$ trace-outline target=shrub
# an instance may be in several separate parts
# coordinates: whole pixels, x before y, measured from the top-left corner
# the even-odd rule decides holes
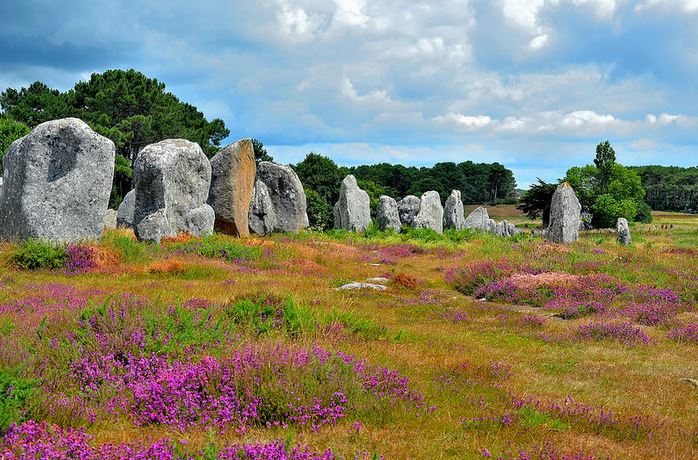
[[[18,423],[24,420],[25,416],[27,402],[30,398],[34,390],[34,381],[22,378],[18,376],[16,371],[0,368],[0,433],[7,429],[13,423]]]
[[[153,274],[183,274],[186,270],[184,263],[177,259],[168,259],[164,261],[151,264],[147,267],[147,272]]]
[[[126,263],[135,263],[142,262],[146,257],[145,243],[140,243],[136,241],[133,235],[120,230],[106,232],[103,236],[100,244],[105,247],[112,249],[119,253],[122,261]]]
[[[69,244],[66,249],[67,258],[66,259],[66,268],[71,273],[81,273],[97,266],[98,251],[93,246],[78,244]]]
[[[452,269],[447,272],[446,277],[447,282],[453,286],[458,291],[467,295],[473,294],[477,289],[483,286],[506,277],[512,273],[513,269],[509,262],[505,260],[494,261],[490,260],[470,264],[462,268]]]
[[[391,280],[392,284],[411,290],[417,289],[418,283],[416,278],[408,274],[400,273],[393,276]]]
[[[273,330],[282,330],[295,338],[303,332],[309,332],[317,329],[317,322],[311,311],[297,307],[290,298],[283,298],[271,296],[258,295],[252,297],[239,299],[225,308],[225,312],[232,320],[234,324],[250,329],[259,335],[266,334]]]
[[[20,268],[33,270],[36,269],[59,269],[63,267],[68,256],[65,246],[42,241],[29,238],[17,248],[12,257],[12,262]]]
[[[698,344],[698,323],[693,323],[680,327],[676,328],[670,331],[667,336],[670,339],[675,340],[681,342],[686,342],[691,343]]]
[[[644,333],[641,328],[634,326],[630,322],[612,323],[599,322],[580,325],[577,329],[576,336],[582,339],[598,340],[607,339],[612,339],[628,345],[633,345],[638,343],[642,343],[646,344],[650,342],[650,338]]]

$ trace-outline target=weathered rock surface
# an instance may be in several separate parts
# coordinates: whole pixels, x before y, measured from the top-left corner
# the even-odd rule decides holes
[[[401,223],[408,226],[414,227],[414,220],[419,213],[421,206],[421,199],[413,195],[407,195],[401,200],[397,203],[399,216]]]
[[[510,223],[505,220],[495,224],[493,232],[496,236],[505,237],[511,237],[515,235],[521,231],[514,226],[514,225]]]
[[[0,237],[10,240],[21,240],[29,237],[56,242],[71,242],[100,238],[104,224],[103,218],[108,206],[114,171],[115,146],[112,141],[94,132],[86,123],[76,118],[66,118],[40,124],[27,135],[11,144],[3,158],[4,174],[4,183],[0,200]]]
[[[249,236],[249,211],[255,185],[256,169],[253,146],[250,139],[242,139],[220,150],[211,160],[212,175],[208,203],[215,211],[215,229],[221,232],[241,237]]]
[[[348,175],[343,180],[340,187],[339,198],[333,209],[334,219],[334,227],[338,229],[344,229],[357,232],[363,231],[371,224],[370,205],[370,200],[368,194],[363,190],[358,187],[356,179],[353,175]]]
[[[464,228],[475,229],[483,231],[494,231],[494,221],[490,219],[488,213],[486,209],[482,207],[478,207],[470,213],[465,220],[464,224]]]
[[[581,205],[574,192],[567,182],[559,185],[554,193],[551,201],[550,220],[550,224],[547,233],[547,237],[551,242],[568,244],[577,241],[579,237],[579,230],[581,223]]]
[[[399,215],[397,202],[392,198],[384,195],[380,196],[377,211],[377,223],[380,230],[392,229],[396,232],[400,232],[402,225]]]
[[[257,166],[257,179],[266,185],[271,199],[275,216],[274,230],[278,231],[295,233],[309,226],[307,211],[306,196],[301,183],[297,175],[290,166],[264,161]]]
[[[373,278],[369,278],[365,281],[368,283],[379,284],[386,284],[390,282],[390,279],[385,277],[371,277]]]
[[[250,231],[258,235],[266,235],[273,232],[276,224],[276,216],[272,200],[267,185],[260,180],[257,180],[254,187],[253,196],[250,204],[248,222]]]
[[[368,283],[352,282],[354,283],[349,283],[336,288],[336,290],[360,290],[364,289],[375,290],[386,290],[387,288],[385,285]]]
[[[118,212],[112,209],[108,209],[105,213],[103,219],[104,226],[104,230],[109,230],[117,228],[117,216]]]
[[[134,229],[138,239],[158,243],[163,237],[174,236],[182,231],[193,236],[206,236],[212,234],[215,217],[213,209],[206,203],[211,179],[211,165],[198,144],[182,139],[168,139],[145,147],[139,154],[134,164],[135,195],[134,218]]]
[[[616,229],[617,237],[618,242],[623,245],[630,245],[631,239],[628,220],[624,218],[618,218],[617,223]]]
[[[461,199],[461,192],[457,190],[453,190],[445,202],[444,213],[444,228],[452,228],[457,230],[461,230],[465,228],[464,206]]]
[[[438,192],[434,191],[428,191],[423,194],[421,198],[421,207],[419,212],[414,221],[415,228],[430,228],[439,233],[443,233],[443,228],[444,210],[441,204]]]
[[[118,209],[117,216],[117,226],[119,227],[132,228],[133,226],[135,206],[135,189],[130,191],[129,191],[123,199]]]

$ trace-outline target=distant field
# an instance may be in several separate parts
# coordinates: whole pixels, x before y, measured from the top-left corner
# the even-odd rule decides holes
[[[542,224],[540,220],[529,220],[526,215],[517,209],[515,205],[498,205],[494,206],[481,204],[483,205],[465,205],[465,214],[466,216],[476,208],[480,206],[486,208],[490,217],[498,221],[502,220],[506,220],[518,225],[527,225],[533,227],[538,227]]]

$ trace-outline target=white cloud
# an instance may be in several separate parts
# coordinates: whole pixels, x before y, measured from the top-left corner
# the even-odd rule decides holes
[[[587,110],[579,110],[567,114],[562,118],[562,126],[571,126],[575,127],[592,125],[607,124],[615,121],[616,120],[614,116],[609,114],[599,114],[593,111]]]
[[[655,8],[660,8],[669,10],[676,9],[688,13],[694,13],[698,12],[698,0],[644,0],[635,7],[635,12],[641,12],[645,10],[649,10]]]
[[[538,35],[532,39],[529,43],[529,47],[533,49],[539,49],[545,46],[548,41],[549,37],[548,34],[543,33],[545,34]]]
[[[493,123],[493,119],[486,115],[466,115],[459,113],[447,113],[449,114],[437,116],[433,120],[436,122],[442,123],[444,122],[457,125],[459,127],[469,129],[478,129],[489,125]]]

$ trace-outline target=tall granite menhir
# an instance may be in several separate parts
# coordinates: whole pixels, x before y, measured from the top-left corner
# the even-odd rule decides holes
[[[211,159],[212,175],[208,203],[215,210],[215,230],[237,236],[249,236],[248,217],[255,184],[256,167],[252,142],[248,139],[242,139],[222,149]]]
[[[552,197],[550,212],[550,223],[547,232],[547,239],[553,242],[568,244],[577,241],[579,237],[579,230],[581,222],[581,205],[570,185],[566,181],[557,188]]]
[[[464,206],[461,199],[461,192],[458,190],[453,190],[445,202],[444,217],[444,228],[452,228],[456,230],[461,230],[465,228]]]
[[[359,188],[356,180],[353,175],[347,175],[343,180],[340,187],[339,198],[333,209],[334,223],[335,228],[358,232],[364,231],[371,224],[370,205],[370,200],[368,194],[363,190]]]
[[[145,147],[139,154],[134,164],[135,199],[134,216],[134,230],[138,239],[158,243],[163,237],[174,236],[181,232],[187,233],[193,236],[207,236],[212,234],[214,223],[214,211],[206,202],[208,197],[211,175],[211,165],[198,144],[182,139],[169,139]]]
[[[400,232],[402,225],[400,220],[397,202],[391,197],[384,195],[380,195],[377,210],[377,225],[380,230],[386,230],[391,229],[396,232]]]
[[[261,161],[257,168],[257,180],[263,182],[266,186],[273,209],[274,214],[273,231],[296,233],[309,226],[306,197],[302,184],[294,170],[289,166],[265,161]]]
[[[444,210],[441,204],[439,193],[436,191],[428,191],[423,194],[421,198],[421,203],[420,210],[413,223],[415,228],[430,228],[439,233],[443,233],[444,214]]]
[[[4,175],[3,188],[0,198],[0,237],[10,240],[33,238],[62,243],[98,238],[101,234],[104,224],[103,218],[107,210],[114,172],[115,147],[112,141],[96,133],[84,122],[75,118],[65,118],[40,124],[27,135],[12,143],[3,158]]]

